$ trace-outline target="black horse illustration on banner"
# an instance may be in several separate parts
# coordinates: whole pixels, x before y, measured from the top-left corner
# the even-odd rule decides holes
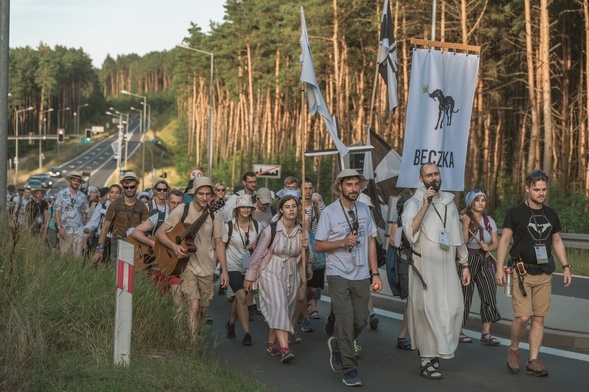
[[[459,109],[454,110],[455,102],[452,96],[445,96],[441,89],[437,89],[430,93],[429,92],[429,85],[422,85],[422,91],[425,95],[427,93],[435,102],[436,98],[438,102],[438,116],[435,128],[434,129],[442,128],[444,120],[446,118],[447,126],[451,126],[452,118],[453,113],[457,113]]]

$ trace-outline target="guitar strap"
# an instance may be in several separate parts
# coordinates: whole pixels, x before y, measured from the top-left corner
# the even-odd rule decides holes
[[[184,206],[183,213],[180,219],[180,222],[183,223],[187,217],[191,203],[185,203]],[[213,238],[214,232],[213,234],[214,228],[214,213],[210,211],[209,216],[210,216],[213,223],[212,231],[211,232],[211,238]]]

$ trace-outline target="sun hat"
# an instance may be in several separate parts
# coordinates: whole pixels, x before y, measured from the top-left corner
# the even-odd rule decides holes
[[[339,196],[340,192],[338,186],[344,178],[353,177],[359,177],[360,181],[360,191],[366,188],[368,184],[368,180],[364,176],[360,174],[354,169],[345,169],[340,172],[336,178],[334,183],[331,188],[332,192]]]
[[[81,182],[83,184],[87,182],[83,179],[83,178],[81,173],[77,171],[73,171],[72,173],[68,174],[65,178],[68,182],[73,178],[78,178]]]
[[[211,181],[210,178],[206,177],[197,177],[193,182],[193,186],[191,190],[187,193],[190,195],[194,195],[195,192],[201,187],[205,186],[209,186],[212,190],[213,186]]]
[[[268,188],[265,187],[259,188],[256,193],[256,199],[260,201],[261,204],[269,204],[273,202],[273,200],[271,192]]]
[[[241,195],[236,198],[236,203],[235,208],[240,208],[242,207],[254,209],[256,208],[254,204],[251,201],[251,197],[247,196],[248,197]]]
[[[127,172],[126,171],[123,177],[120,181],[121,184],[125,181],[133,180],[137,182],[138,183],[140,182],[137,176],[134,172],[130,171]]]
[[[92,192],[93,191],[97,191],[98,193],[99,189],[95,186],[89,186],[88,189],[88,193]]]
[[[478,196],[484,196],[487,200],[487,196],[485,192],[481,189],[475,189],[468,192],[465,198],[465,203],[467,207],[471,206],[472,204]]]
[[[46,190],[42,188],[35,188],[37,189],[33,189],[31,192],[34,194],[38,192],[42,192],[44,197],[45,193],[46,195]]]
[[[162,178],[158,178],[155,182],[153,186],[153,188],[157,187],[158,184],[162,184],[162,183],[166,185],[166,187],[171,188],[166,180]]]
[[[141,199],[143,197],[148,197],[146,198],[151,199],[150,194],[149,196],[149,192],[143,191],[141,192],[139,192],[139,194],[137,196],[138,199]]]

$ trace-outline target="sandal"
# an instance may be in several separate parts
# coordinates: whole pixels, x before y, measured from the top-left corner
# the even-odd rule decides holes
[[[411,345],[410,341],[405,338],[398,338],[397,341],[397,345],[396,347],[401,350],[408,351],[412,351]]]
[[[461,332],[459,338],[459,342],[462,343],[472,343],[472,339],[464,334],[465,333]]]
[[[302,339],[294,333],[291,333],[290,335],[294,342],[294,343],[298,343],[297,344],[302,342]],[[291,343],[289,338],[289,344]]]
[[[482,333],[480,340],[483,343],[487,345],[493,346],[497,346],[500,345],[500,342],[494,337],[489,333]]]
[[[432,363],[428,361],[425,365],[420,367],[420,376],[421,376],[428,379],[443,379],[443,376],[439,370],[435,369]]]
[[[318,311],[317,310],[313,310],[310,314],[310,317],[313,319],[320,319],[320,315]]]

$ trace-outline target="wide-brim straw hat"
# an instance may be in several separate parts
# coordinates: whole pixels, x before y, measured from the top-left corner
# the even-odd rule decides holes
[[[366,188],[368,184],[368,180],[364,176],[353,169],[345,169],[340,172],[336,178],[334,183],[331,188],[332,192],[339,196],[341,192],[338,187],[342,179],[350,177],[359,177],[360,181],[360,191]]]
[[[248,196],[245,196],[241,195],[237,197],[236,202],[235,208],[245,208],[256,209],[255,205],[251,202],[251,198]]]
[[[126,171],[123,177],[120,181],[121,186],[122,185],[124,181],[134,180],[135,181],[138,183],[140,182],[139,178],[137,176],[134,172],[130,171],[127,172]]]
[[[68,182],[73,178],[78,178],[81,182],[83,184],[87,182],[83,179],[81,172],[75,171],[73,172],[72,172],[65,177],[66,181],[68,181]]]

